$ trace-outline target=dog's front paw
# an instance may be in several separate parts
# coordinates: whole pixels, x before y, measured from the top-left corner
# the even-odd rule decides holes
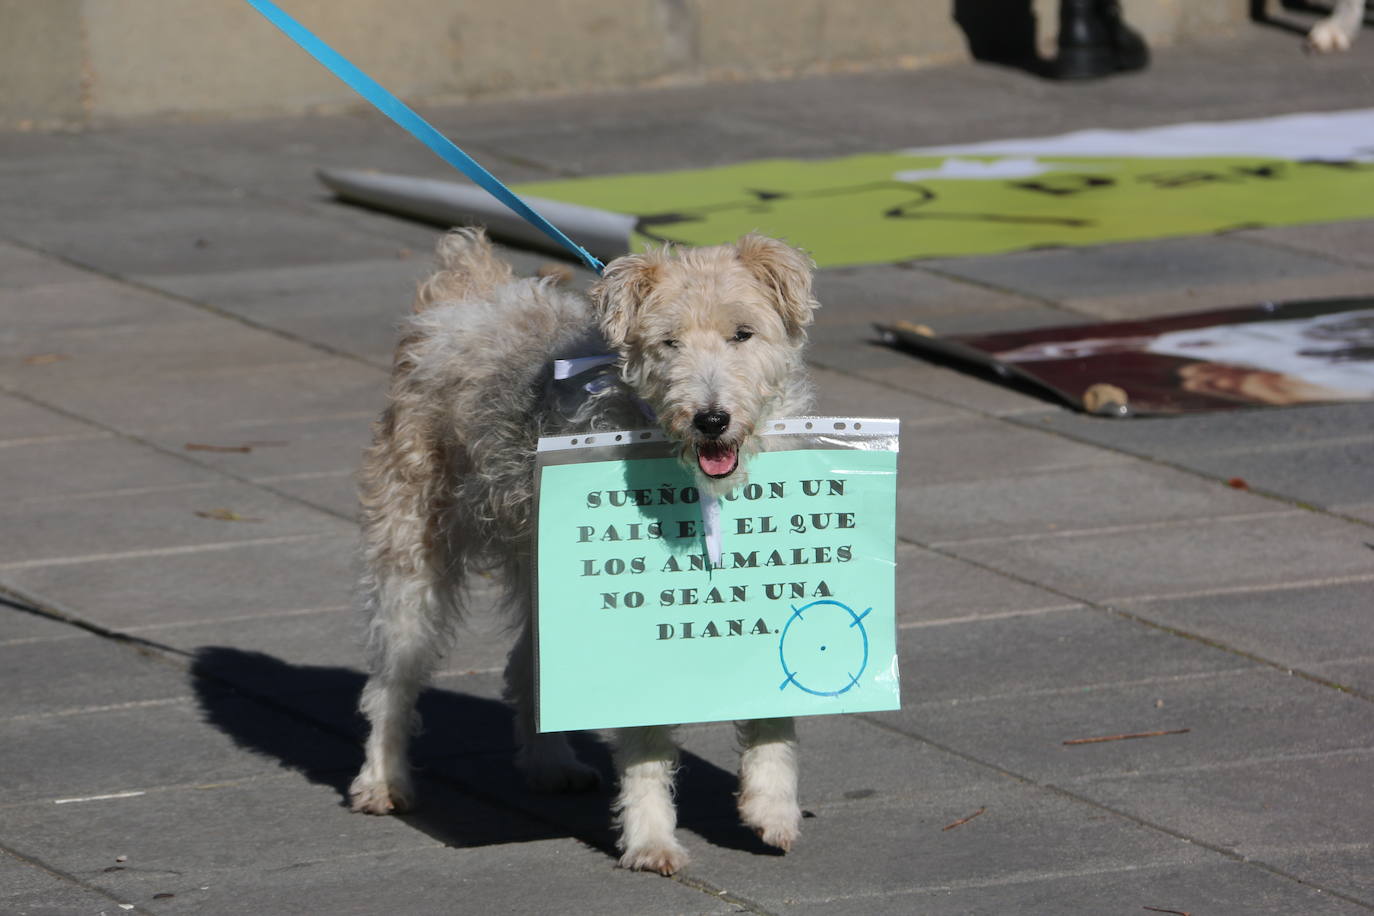
[[[1343,52],[1349,49],[1351,44],[1351,37],[1336,23],[1328,19],[1319,23],[1312,28],[1307,37],[1307,44],[1310,49],[1319,53]]]
[[[666,877],[674,874],[686,866],[689,861],[688,853],[674,838],[667,843],[628,848],[619,861],[620,866],[631,870],[654,871]]]
[[[413,790],[408,780],[389,782],[372,778],[362,773],[352,783],[349,793],[352,811],[377,815],[386,815],[403,813],[411,809],[413,804]]]
[[[800,835],[801,811],[794,799],[760,795],[741,796],[739,807],[741,817],[746,826],[751,827],[764,843],[785,852],[790,850]]]

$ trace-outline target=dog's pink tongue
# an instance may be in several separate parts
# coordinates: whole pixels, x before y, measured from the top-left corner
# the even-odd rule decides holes
[[[737,463],[737,451],[735,447],[712,443],[704,444],[698,448],[698,461],[700,469],[707,475],[713,477],[723,477],[733,472]]]

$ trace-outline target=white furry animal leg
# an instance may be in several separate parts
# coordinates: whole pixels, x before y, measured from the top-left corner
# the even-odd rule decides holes
[[[1307,44],[1312,50],[1323,53],[1336,52],[1348,50],[1358,35],[1362,24],[1365,0],[1338,0],[1330,16],[1318,22],[1308,33]]]
[[[434,622],[435,603],[427,585],[411,582],[382,589],[372,609],[368,635],[372,673],[363,690],[360,708],[372,726],[365,747],[365,763],[350,787],[352,810],[373,814],[391,814],[408,810],[414,801],[408,758],[408,743],[419,722],[414,707],[420,689],[424,686],[447,645],[445,629]]]
[[[756,831],[765,844],[788,851],[800,834],[801,811],[798,803],[796,743],[794,721],[790,718],[743,721],[736,724],[741,753],[738,807],[743,822]]]
[[[537,791],[556,792],[590,791],[600,785],[600,776],[595,770],[578,760],[564,732],[539,733],[535,729],[533,651],[532,625],[528,616],[519,637],[510,653],[505,671],[505,698],[515,706],[516,765],[524,774],[529,785]]]
[[[688,854],[675,837],[676,815],[673,799],[673,781],[676,769],[677,753],[671,725],[623,729],[617,732],[616,762],[620,777],[620,791],[615,803],[616,821],[622,832],[616,846],[624,851],[619,863],[628,869],[656,871],[669,876],[687,865]]]

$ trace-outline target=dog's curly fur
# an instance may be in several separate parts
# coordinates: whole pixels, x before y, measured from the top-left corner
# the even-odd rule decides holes
[[[704,489],[722,494],[744,482],[748,458],[760,448],[754,425],[768,416],[804,413],[812,400],[801,351],[814,302],[809,258],[781,242],[755,235],[715,248],[652,251],[613,260],[588,300],[547,280],[515,279],[478,229],[445,235],[438,247],[439,269],[422,284],[396,351],[388,405],[375,425],[360,480],[364,535],[362,592],[370,672],[360,705],[371,725],[364,766],[350,788],[354,810],[386,815],[413,803],[406,750],[418,692],[447,648],[465,605],[465,580],[475,571],[497,576],[522,626],[506,670],[506,697],[516,705],[517,762],[534,788],[575,791],[595,786],[598,775],[576,758],[564,734],[538,734],[533,726],[531,637],[528,624],[534,456],[538,436],[642,426],[647,403]],[[617,735],[622,866],[670,874],[686,864],[686,852],[675,838],[672,781],[676,752],[670,727],[623,729]],[[738,723],[741,759],[739,810],[766,843],[786,850],[799,834],[794,731],[790,718]],[[617,379],[568,415],[548,407],[549,368],[553,359],[607,349],[618,355]]]

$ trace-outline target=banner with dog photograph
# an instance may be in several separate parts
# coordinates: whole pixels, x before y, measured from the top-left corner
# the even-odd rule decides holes
[[[787,418],[768,422],[762,450],[747,465],[748,480],[717,500],[703,494],[659,429],[540,439],[538,458],[535,609],[539,730],[554,731],[899,709],[899,683],[895,636],[895,511],[898,421],[843,418]]]
[[[900,324],[878,328],[887,342],[926,356],[971,364],[1041,388],[1090,413],[1115,417],[1163,415],[1225,409],[1374,400],[1374,299],[1368,297],[1273,303],[1171,315],[1158,318],[1064,326],[989,334],[940,336],[921,326]]]

